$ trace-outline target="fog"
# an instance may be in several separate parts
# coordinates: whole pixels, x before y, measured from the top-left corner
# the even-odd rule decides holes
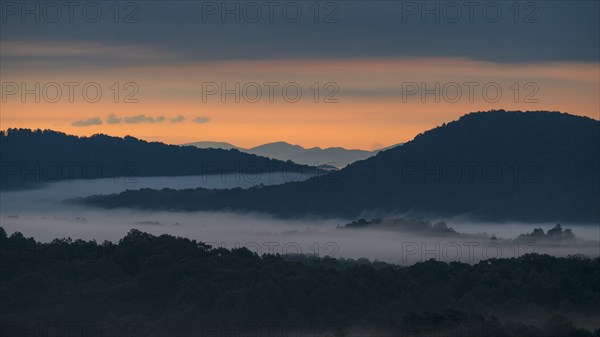
[[[65,199],[95,194],[114,193],[129,189],[170,187],[175,188],[205,187],[212,188],[250,187],[260,183],[267,185],[305,179],[310,176],[287,176],[281,172],[257,179],[233,175],[213,176],[135,178],[124,180],[105,179],[93,181],[72,181],[49,184],[40,189],[0,192],[0,218],[2,227],[10,234],[18,231],[39,241],[50,241],[55,238],[70,237],[74,239],[119,241],[132,227],[155,235],[168,234],[190,238],[226,248],[245,247],[260,254],[270,253],[289,254],[301,253],[323,257],[363,258],[401,264],[409,264],[433,258],[444,261],[459,261],[475,263],[482,259],[498,257],[517,257],[529,252],[546,253],[561,256],[580,254],[595,257],[600,255],[600,227],[596,224],[574,226],[563,222],[563,227],[571,228],[577,237],[585,239],[574,242],[528,242],[509,240],[540,227],[547,231],[556,223],[535,224],[519,223],[474,223],[460,218],[427,220],[442,220],[457,231],[463,233],[496,235],[497,241],[485,238],[435,237],[429,235],[381,230],[344,230],[335,228],[355,219],[307,219],[285,220],[274,218],[264,214],[249,214],[214,212],[163,212],[128,210],[107,210],[63,203]]]

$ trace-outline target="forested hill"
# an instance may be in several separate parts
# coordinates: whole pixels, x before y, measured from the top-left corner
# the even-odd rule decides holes
[[[0,268],[0,290],[4,309],[0,313],[0,325],[7,336],[20,336],[22,331],[50,331],[57,336],[89,335],[91,327],[95,336],[224,336],[221,330],[252,329],[241,336],[353,336],[345,333],[367,331],[376,336],[423,336],[434,331],[444,331],[443,336],[519,337],[532,336],[590,337],[599,335],[577,328],[567,319],[558,315],[575,317],[591,329],[596,329],[600,295],[600,260],[581,257],[558,258],[545,255],[525,255],[519,258],[486,260],[474,265],[455,262],[425,261],[407,267],[357,260],[342,260],[325,257],[265,255],[260,256],[245,248],[234,249],[214,248],[200,242],[164,235],[157,237],[134,229],[117,243],[61,239],[46,243],[40,243],[19,233],[9,235],[0,227],[0,249],[3,253]],[[528,323],[508,322],[507,316]],[[317,326],[321,334],[310,333]]]
[[[600,122],[589,118],[555,112],[526,112],[501,110],[467,114],[459,119],[421,134],[402,146],[381,152],[372,158],[357,162],[337,172],[305,181],[257,189],[220,191],[199,189],[194,190],[130,191],[117,195],[91,197],[82,202],[107,207],[158,208],[180,210],[213,210],[232,209],[257,211],[286,216],[316,215],[357,217],[366,211],[385,214],[394,212],[407,213],[417,217],[467,215],[476,219],[497,220],[576,222],[598,222],[600,214],[600,163],[598,157],[600,150]]]
[[[99,134],[89,137],[79,137],[50,130],[10,129],[0,133],[0,147],[2,170],[1,180],[3,188],[16,188],[31,184],[49,182],[60,180],[109,178],[128,176],[175,176],[232,173],[265,174],[282,171],[316,174],[318,169],[309,166],[276,160],[240,152],[236,150],[201,149],[191,146],[168,145],[160,142],[149,142],[128,136],[121,138]]]

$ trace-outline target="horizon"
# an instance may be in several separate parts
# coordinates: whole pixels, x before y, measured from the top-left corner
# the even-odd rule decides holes
[[[576,65],[585,69],[578,70],[567,64],[558,73],[572,73],[566,77],[561,75],[548,79],[534,79],[539,92],[536,96],[537,103],[515,103],[505,98],[494,104],[486,103],[479,97],[475,102],[437,103],[432,96],[424,104],[417,95],[408,97],[405,104],[400,93],[387,93],[382,88],[368,94],[353,94],[342,98],[344,85],[338,79],[340,96],[337,103],[321,104],[301,101],[293,105],[286,102],[272,103],[223,103],[214,98],[205,103],[167,98],[159,100],[151,97],[140,97],[137,103],[116,105],[112,101],[105,99],[97,103],[80,102],[36,103],[10,96],[3,102],[0,123],[3,128],[12,127],[51,129],[80,136],[104,133],[121,137],[129,135],[150,141],[159,141],[171,144],[180,144],[206,140],[215,141],[225,141],[240,147],[247,148],[275,141],[283,141],[305,147],[339,147],[370,150],[408,141],[419,133],[459,117],[467,112],[495,109],[518,110],[525,107],[529,110],[557,110],[596,119],[600,117],[600,85],[596,80],[600,75],[598,64]],[[27,83],[27,78],[16,78],[2,74],[8,83]],[[501,85],[507,96],[509,92],[510,82],[504,81]],[[140,94],[142,82],[147,89],[150,81],[138,81]],[[490,69],[486,66],[475,71],[486,73]],[[106,92],[108,80],[100,83]],[[195,112],[195,106],[201,107],[203,112]],[[389,83],[391,86],[401,90],[401,86]],[[570,83],[565,88],[561,81]],[[185,83],[180,91],[186,92]],[[412,81],[419,84],[420,77]],[[473,82],[487,83],[477,79]],[[579,97],[574,100],[562,98]],[[249,84],[256,81],[248,78]],[[424,79],[434,75],[423,75]],[[444,72],[449,70],[435,69]]]
[[[75,135],[108,134],[176,144],[204,141],[224,141],[246,148],[276,141],[310,147],[338,147],[371,150],[410,140],[419,133],[470,112],[496,109],[561,111],[600,119],[599,46],[599,3],[595,1],[573,3],[560,1],[521,3],[492,2],[473,7],[454,3],[331,1],[314,6],[309,2],[276,2],[276,11],[268,15],[268,6],[254,3],[201,1],[191,2],[131,1],[116,9],[103,2],[86,5],[90,13],[51,4],[22,6],[20,2],[4,2],[0,36],[2,127],[51,129]],[[290,20],[293,7],[299,13],[296,20]],[[92,21],[92,6],[101,14]],[[250,16],[255,10],[263,14],[254,19]]]
[[[11,127],[4,129],[0,129],[0,132],[5,133],[10,129],[28,129],[34,131],[38,130],[45,131],[52,131],[61,132],[70,135],[81,137],[91,137],[97,135],[102,135],[121,138],[130,137],[149,142],[160,142],[168,145],[191,146],[195,143],[222,143],[230,145],[243,150],[247,150],[266,145],[281,143],[293,146],[299,146],[307,150],[316,148],[323,150],[339,148],[350,151],[355,150],[372,152],[377,151],[409,142],[413,140],[415,136],[446,124],[457,121],[462,117],[470,114],[503,111],[507,112],[540,113],[548,112],[551,113],[558,113],[582,117],[586,117],[596,121],[600,121],[600,114],[597,119],[592,116],[586,116],[559,111],[519,110],[495,109],[493,110],[468,112],[455,119],[443,122],[428,129],[417,132],[412,138],[402,141],[385,145],[381,144],[377,144],[369,149],[363,148],[350,148],[337,145],[331,146],[307,146],[302,144],[294,143],[284,140],[274,140],[248,146],[241,146],[228,140],[200,139],[191,142],[183,143],[169,143],[159,140],[151,139],[147,139],[130,134],[123,135],[125,136],[109,134],[104,132],[88,134],[73,134],[55,129],[27,128]]]

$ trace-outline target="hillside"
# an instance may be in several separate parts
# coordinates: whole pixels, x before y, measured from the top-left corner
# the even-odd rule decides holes
[[[369,336],[430,336],[434,328],[445,333],[436,336],[534,336],[591,337],[599,334],[575,328],[568,319],[554,315],[560,314],[588,320],[597,328],[598,301],[600,297],[600,260],[575,256],[563,258],[532,254],[510,259],[491,259],[472,265],[456,262],[449,263],[431,260],[404,267],[365,260],[339,259],[309,255],[259,255],[246,248],[229,249],[212,247],[204,243],[167,235],[155,236],[133,229],[117,243],[64,239],[41,243],[18,232],[8,235],[0,226],[0,245],[3,249],[3,262],[0,266],[0,289],[6,310],[0,313],[0,322],[8,335],[21,335],[19,331],[53,331],[52,336],[84,336],[83,327],[99,336],[235,336],[219,333],[221,327],[227,331],[264,331],[240,336],[352,336],[348,332],[361,327],[370,331]],[[549,322],[536,329],[534,321]],[[516,318],[520,323],[507,321],[506,317]],[[321,333],[312,333],[316,326]]]
[[[600,123],[593,119],[555,112],[525,112],[500,110],[467,114],[459,119],[421,134],[402,146],[381,152],[372,158],[357,162],[340,171],[300,182],[249,190],[196,190],[129,191],[118,195],[90,197],[81,202],[106,207],[155,208],[177,210],[221,210],[228,209],[265,212],[282,216],[298,216],[309,215],[356,217],[367,211],[374,214],[404,213],[419,217],[467,215],[475,219],[492,220],[599,222]]]
[[[130,176],[144,177],[149,176],[177,176],[211,174],[240,173],[252,174],[282,171],[293,172],[318,173],[316,168],[262,157],[233,150],[209,149],[201,149],[190,146],[185,147],[155,142],[148,142],[128,136],[121,138],[98,134],[90,137],[78,137],[50,130],[9,129],[0,133],[0,148],[2,168],[2,188],[18,188],[33,184],[63,180],[108,178]]]

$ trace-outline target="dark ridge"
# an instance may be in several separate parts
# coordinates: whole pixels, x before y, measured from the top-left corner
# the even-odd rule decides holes
[[[38,184],[64,180],[127,177],[205,175],[235,173],[259,174],[279,171],[317,174],[323,172],[313,167],[266,158],[233,150],[209,149],[201,149],[191,146],[168,145],[160,142],[149,142],[129,136],[123,138],[97,134],[90,137],[80,137],[50,130],[10,129],[0,132],[1,180],[3,189],[32,187]]]
[[[431,217],[468,216],[475,220],[600,223],[600,164],[598,157],[600,150],[600,122],[592,119],[558,112],[528,112],[496,110],[468,114],[454,121],[425,132],[402,146],[383,151],[371,158],[354,163],[339,171],[300,182],[296,182],[250,190],[154,190],[128,191],[117,195],[95,196],[79,201],[87,204],[105,207],[125,207],[190,211],[195,210],[231,210],[264,212],[286,217],[313,215],[357,218],[366,212],[372,215],[403,214],[421,218]]]

